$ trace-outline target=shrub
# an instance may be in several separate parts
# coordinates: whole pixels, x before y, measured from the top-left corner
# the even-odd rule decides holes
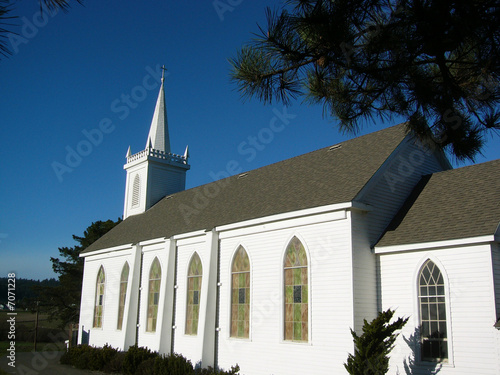
[[[234,367],[233,365],[230,370],[225,371],[221,369],[217,370],[211,367],[205,368],[197,368],[194,372],[195,375],[236,375],[238,374],[240,369],[237,363]]]
[[[110,359],[109,362],[105,363],[104,367],[103,367],[102,371],[106,373],[122,373],[123,369],[123,364],[125,356],[125,352],[118,351],[115,356]]]
[[[125,375],[134,375],[140,363],[149,359],[154,358],[158,356],[158,352],[153,352],[146,348],[135,345],[130,347],[126,353],[124,358],[122,370]]]
[[[154,375],[186,375],[193,374],[193,366],[191,361],[182,356],[176,353],[167,356],[163,356],[156,358],[154,366]]]
[[[60,363],[70,365],[80,369],[103,370],[111,363],[117,364],[113,361],[119,351],[106,344],[103,348],[97,348],[87,345],[79,345],[70,348],[60,357]]]
[[[363,333],[359,336],[351,329],[352,334],[355,347],[354,355],[349,354],[347,361],[344,366],[350,375],[378,375],[387,374],[389,367],[389,355],[394,346],[394,343],[398,335],[396,331],[401,330],[408,320],[408,318],[400,318],[390,323],[394,314],[393,310],[389,309],[383,312],[379,312],[378,316],[369,323],[365,319],[362,329]]]
[[[97,371],[102,370],[106,367],[106,364],[110,362],[118,354],[118,350],[113,348],[108,345],[103,346],[105,347],[99,348],[95,348],[91,353],[89,360],[90,361],[89,365],[89,369]]]
[[[194,369],[191,361],[179,354],[165,355],[161,355],[146,348],[135,345],[130,347],[127,352],[120,352],[108,345],[101,348],[97,348],[87,345],[80,345],[72,347],[61,356],[60,363],[74,366],[80,369],[87,369],[95,371],[102,371],[106,373],[121,373],[125,375],[236,375],[239,371],[238,365],[234,366],[229,371],[217,370],[209,367],[205,369],[198,367]]]
[[[156,375],[156,374],[155,370],[154,372],[155,362],[160,358],[158,357],[154,358],[150,358],[144,361],[143,361],[138,365],[134,375]]]
[[[79,346],[72,347],[66,352],[62,356],[59,363],[71,365],[81,369],[89,369],[88,365],[90,364],[91,353],[96,349],[88,345],[77,345]]]

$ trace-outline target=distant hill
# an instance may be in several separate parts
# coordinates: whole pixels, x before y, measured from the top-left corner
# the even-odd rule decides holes
[[[54,278],[42,280],[35,280],[19,278],[16,278],[15,289],[15,302],[16,308],[27,308],[31,306],[33,302],[38,298],[38,293],[34,287],[57,286],[59,285],[59,281]],[[0,304],[6,304],[8,300],[8,278],[4,277],[0,277]]]

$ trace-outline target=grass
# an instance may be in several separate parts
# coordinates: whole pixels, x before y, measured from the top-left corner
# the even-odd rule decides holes
[[[10,347],[10,341],[7,336],[10,324],[8,322],[8,318],[15,317],[15,332],[16,336],[15,343],[15,348],[16,352],[29,352],[34,350],[34,341],[33,343],[36,314],[29,311],[16,310],[16,315],[7,315],[10,311],[0,311],[0,340],[0,353],[5,353]],[[38,319],[38,334],[37,351],[50,350],[50,351],[59,350],[65,350],[65,346],[64,342],[54,342],[47,336],[47,332],[52,331],[54,335],[59,335],[58,332],[62,332],[59,328],[60,323],[58,320],[48,321],[48,314],[39,314]],[[63,341],[64,339],[58,338]]]
[[[36,318],[36,314],[29,311],[23,311],[17,310],[15,317],[16,321],[16,325],[18,324],[27,326],[34,327]],[[42,314],[40,313],[38,317],[39,325],[48,328],[57,328],[60,323],[58,320],[48,321],[48,314]],[[5,322],[11,316],[6,313],[13,313],[8,311],[0,311],[0,322]]]

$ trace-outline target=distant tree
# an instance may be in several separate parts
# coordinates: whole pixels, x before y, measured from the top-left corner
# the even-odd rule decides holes
[[[60,247],[59,251],[61,258],[50,258],[54,272],[59,275],[59,285],[55,287],[44,287],[40,290],[42,295],[41,308],[49,313],[50,318],[61,321],[62,328],[69,323],[77,323],[79,319],[80,304],[83,273],[83,259],[79,257],[80,253],[86,248],[122,221],[119,219],[115,222],[111,220],[93,222],[84,232],[83,238],[73,234],[73,239],[78,242],[78,245],[71,247]]]
[[[9,29],[15,26],[15,20],[17,17],[12,14],[16,0],[0,0],[0,61],[2,57],[6,57],[11,54],[7,41],[8,41],[8,34],[12,32]],[[50,11],[60,10],[67,11],[71,5],[72,0],[38,0],[41,11],[44,6]],[[73,1],[81,4],[83,0],[73,0]]]
[[[409,318],[399,318],[395,321],[391,323],[390,322],[395,312],[389,309],[379,313],[377,317],[369,323],[364,319],[363,332],[359,337],[351,328],[351,334],[352,334],[355,347],[353,355],[349,354],[347,361],[344,366],[350,375],[381,375],[386,374],[389,368],[389,354],[394,347],[394,343],[398,335],[397,331],[403,328]]]
[[[473,159],[482,150],[485,134],[497,133],[500,128],[499,91],[500,43],[500,7],[497,0],[292,0],[280,11],[267,10],[267,25],[249,45],[244,46],[231,61],[232,67],[231,77],[244,97],[255,97],[266,103],[277,101],[286,103],[299,96],[304,96],[306,102],[322,104],[326,115],[339,120],[339,128],[344,131],[356,131],[363,122],[374,118],[389,119],[401,117],[407,120],[409,129],[431,146],[446,149],[459,160]]]
[[[35,301],[40,299],[38,290],[42,287],[47,286],[58,286],[58,281],[54,278],[42,280],[36,280],[21,278],[16,275],[15,282],[15,309],[33,308]],[[0,303],[6,305],[8,301],[8,278],[0,278]]]

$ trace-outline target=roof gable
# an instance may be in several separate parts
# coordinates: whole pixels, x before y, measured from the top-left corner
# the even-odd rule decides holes
[[[446,240],[475,237],[495,234],[500,220],[500,159],[484,163],[436,173],[423,177],[375,247],[404,245]]]
[[[174,194],[163,199],[143,214],[129,217],[84,251],[88,252],[151,239],[171,236],[214,227],[262,217],[332,204],[352,201],[375,173],[406,136],[406,124],[400,124],[329,147],[289,159],[241,174]]]

